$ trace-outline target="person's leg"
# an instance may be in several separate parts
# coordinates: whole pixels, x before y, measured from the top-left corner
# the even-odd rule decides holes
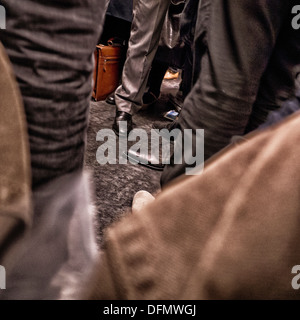
[[[191,90],[193,81],[193,51],[191,46],[186,45],[184,53],[185,53],[185,58],[183,66],[182,75],[182,80],[180,86],[180,92],[181,90],[182,94],[183,101],[188,94]]]
[[[283,102],[290,98],[295,96],[295,89],[294,87],[296,79],[297,69],[300,63],[300,35],[299,30],[294,30],[291,24],[291,20],[288,16],[278,36],[277,41],[267,68],[262,77],[257,97],[253,107],[252,111],[245,133],[252,131],[265,122],[268,115],[271,112],[278,109],[278,106],[282,106]]]
[[[153,103],[159,98],[160,94],[160,90],[164,77],[165,74],[168,69],[169,65],[168,64],[158,60],[156,61],[154,58],[149,76],[148,83],[148,91],[144,93],[143,98],[143,107],[151,105]]]
[[[7,278],[9,286],[4,292],[7,299],[42,299],[75,298],[78,291],[78,285],[83,281],[95,258],[96,246],[91,217],[88,213],[91,200],[89,190],[89,181],[82,173],[89,107],[92,90],[93,54],[102,29],[107,0],[73,1],[48,1],[10,0],[2,2],[7,10],[7,30],[1,30],[1,39],[14,68],[14,73],[20,87],[25,108],[30,147],[31,164],[33,176],[32,197],[26,189],[26,195],[32,200],[33,218],[31,227],[8,257]],[[17,202],[14,209],[21,209],[20,213],[14,213],[15,217],[24,215],[28,210],[24,202],[22,211],[22,198],[18,199],[17,194],[21,197],[29,182],[20,186],[20,180],[16,179],[10,188],[2,192],[4,205],[7,196]],[[27,156],[22,145],[17,142],[8,149],[18,148],[19,164],[23,161],[25,166]],[[13,131],[9,136],[18,138],[17,122],[20,115],[16,113],[8,123]],[[9,170],[14,171],[18,178],[22,178],[22,172],[11,161]],[[10,105],[11,110],[18,106]]]
[[[202,0],[199,7],[195,36],[195,70],[199,75],[193,89],[185,100],[183,108],[179,118],[179,124],[182,130],[187,129],[205,129],[204,156],[205,160],[229,144],[232,136],[244,134],[252,112],[257,96],[261,79],[269,63],[277,43],[277,38],[286,21],[291,18],[291,8],[294,1],[279,1],[275,0],[269,1],[264,0],[258,1],[244,0],[220,1]],[[161,181],[163,185],[175,177],[185,172],[186,164],[180,165],[166,165]],[[281,66],[285,69],[285,57],[281,56]],[[299,51],[294,53],[295,60],[300,59]]]
[[[61,2],[57,1],[28,1],[6,0],[2,1],[6,9],[7,15],[7,30],[1,30],[1,40],[13,65],[15,74],[21,90],[26,112],[30,143],[33,184],[38,185],[64,174],[83,167],[86,135],[89,108],[92,89],[93,53],[101,32],[108,0],[74,1]]]
[[[145,91],[150,70],[159,42],[161,30],[170,1],[171,0],[135,0],[134,7],[134,17],[132,23],[131,33],[128,46],[127,55],[122,74],[122,84],[115,90],[115,99],[117,110],[115,121],[113,125],[113,129],[117,134],[119,131],[119,122],[124,120],[131,122],[131,116],[142,107],[142,98]]]
[[[90,177],[80,171],[76,171],[53,180],[35,189],[32,196],[34,213],[32,224],[23,237],[14,248],[6,262],[10,263],[6,267],[8,288],[1,294],[1,299],[16,300],[39,300],[78,299],[79,292],[78,288],[83,287],[97,256],[97,249],[93,224],[93,215],[91,203],[92,197],[89,185]]]

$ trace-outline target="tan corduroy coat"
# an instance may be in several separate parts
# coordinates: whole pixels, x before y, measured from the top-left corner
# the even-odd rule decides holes
[[[264,299],[292,299],[300,297],[300,291],[293,288],[299,281],[296,273],[292,273],[293,266],[300,265],[300,113],[287,119],[284,123],[260,133],[247,136],[246,141],[219,154],[208,164],[202,175],[179,179],[159,194],[155,201],[138,214],[126,217],[107,232],[106,246],[91,282],[87,298],[92,299]]]
[[[2,259],[15,239],[22,231],[26,225],[30,224],[31,218],[31,183],[29,143],[24,109],[20,92],[14,76],[10,62],[3,47],[0,42],[0,260],[2,264]]]

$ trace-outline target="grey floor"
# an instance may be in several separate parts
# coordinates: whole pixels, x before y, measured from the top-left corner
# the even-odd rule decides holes
[[[88,141],[86,155],[86,166],[91,173],[95,192],[95,206],[96,210],[95,227],[98,245],[101,247],[103,243],[105,229],[130,211],[133,197],[138,190],[145,190],[153,194],[160,191],[160,179],[161,171],[156,171],[140,165],[134,165],[130,163],[124,164],[109,164],[101,165],[97,162],[96,155],[97,149],[103,142],[96,141],[96,137],[99,130],[104,129],[111,129],[115,113],[115,106],[109,104],[104,101],[91,101],[90,115],[90,119],[88,131]],[[140,111],[133,118],[135,128],[142,128],[149,132],[152,126],[153,122],[163,122],[167,123],[170,121],[163,117],[166,111],[173,109],[169,102],[169,95],[175,95],[179,85],[180,79],[176,80],[165,80],[162,85],[161,92],[161,96],[157,103],[146,110]]]

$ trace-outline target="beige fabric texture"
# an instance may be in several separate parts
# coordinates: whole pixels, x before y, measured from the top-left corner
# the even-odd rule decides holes
[[[156,200],[136,215],[127,216],[108,230],[104,251],[89,285],[89,292],[83,295],[88,299],[145,299],[149,300],[170,299],[298,299],[300,295],[298,291],[292,288],[291,281],[295,275],[291,273],[292,267],[300,263],[300,145],[300,117],[299,113],[290,117],[280,125],[275,126],[263,132],[248,135],[246,141],[223,152],[208,164],[201,175],[179,179],[159,194]]]
[[[22,229],[31,222],[31,181],[29,144],[26,123],[25,113],[20,92],[14,76],[10,62],[3,47],[0,42],[0,108],[1,112],[0,121],[0,133],[1,137],[0,148],[0,241],[0,255],[4,254],[8,247]]]

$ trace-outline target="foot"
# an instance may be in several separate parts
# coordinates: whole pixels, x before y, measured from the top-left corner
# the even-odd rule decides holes
[[[141,212],[144,207],[154,201],[155,199],[149,192],[142,190],[140,191],[138,191],[135,195],[132,202],[132,213],[134,214],[138,214],[136,213]]]
[[[115,105],[115,98],[114,93],[110,94],[106,99],[106,103],[113,105]]]
[[[122,155],[131,161],[147,167],[151,169],[161,171],[163,170],[165,165],[164,165],[160,159],[152,158],[147,154],[142,154],[138,152],[131,150],[129,150],[126,154]]]
[[[166,73],[165,72],[164,80],[171,80],[178,79],[179,73],[180,72],[175,71],[175,72],[169,69],[168,69]]]
[[[132,119],[132,115],[126,112],[122,111],[117,111],[116,114],[112,128],[117,135],[120,136],[127,136],[133,128]],[[127,122],[127,126],[122,125],[121,127],[120,123],[121,121],[123,122]]]

